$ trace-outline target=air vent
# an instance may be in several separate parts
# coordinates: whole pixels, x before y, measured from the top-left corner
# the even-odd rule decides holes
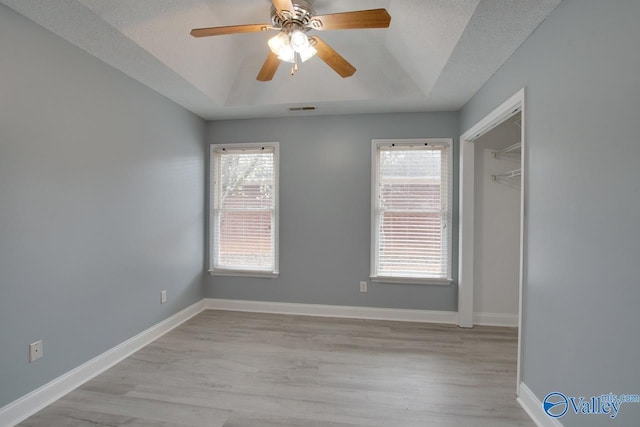
[[[314,106],[304,106],[300,107],[291,107],[290,106],[289,111],[311,111],[316,110],[316,107]]]

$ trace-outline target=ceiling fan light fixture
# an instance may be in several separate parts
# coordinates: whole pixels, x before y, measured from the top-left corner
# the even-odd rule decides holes
[[[296,54],[294,50],[289,46],[285,46],[279,51],[278,55],[278,59],[285,62],[295,63],[295,56]]]
[[[290,62],[292,63],[295,62],[295,52],[290,43],[289,35],[283,32],[281,32],[273,37],[267,42],[271,50],[281,61]]]
[[[296,54],[299,55],[300,61],[305,62],[317,53],[316,49],[313,47],[306,34],[298,29],[289,34],[283,31],[279,33],[275,36],[268,40],[268,44],[272,52],[277,55],[278,59],[285,62],[296,63]]]
[[[283,32],[279,32],[277,35],[268,40],[268,45],[273,53],[280,56],[280,51],[285,47],[289,46],[289,38],[287,34]]]
[[[316,55],[317,51],[311,44],[307,48],[300,52],[299,53],[300,61],[305,62],[309,59]]]
[[[291,46],[295,52],[300,53],[308,48],[310,44],[308,38],[305,33],[299,30],[294,30],[290,35],[290,42]]]

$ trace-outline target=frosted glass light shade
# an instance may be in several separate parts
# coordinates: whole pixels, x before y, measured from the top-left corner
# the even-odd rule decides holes
[[[295,52],[300,53],[306,49],[309,45],[309,41],[307,36],[301,30],[296,30],[291,33],[290,38],[290,42],[291,46]]]
[[[280,49],[279,54],[278,52],[278,57],[281,61],[290,62],[292,63],[295,62],[295,51],[291,48],[292,47],[287,45]]]
[[[313,57],[317,52],[317,51],[313,46],[309,45],[306,49],[300,52],[299,51],[300,59],[303,63],[304,62]]]
[[[268,44],[272,52],[277,55],[280,55],[280,50],[289,45],[289,38],[287,34],[280,32],[275,36],[268,40]]]

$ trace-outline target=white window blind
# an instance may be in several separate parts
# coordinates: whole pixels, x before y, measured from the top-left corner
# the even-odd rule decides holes
[[[388,141],[374,141],[373,156],[374,184],[372,226],[373,251],[372,256],[372,278],[422,279],[448,282],[450,275],[451,227],[450,140],[428,140]]]
[[[212,177],[211,184],[212,191],[211,236],[211,269],[213,273],[230,273],[247,272],[277,274],[277,144],[266,144],[228,145],[220,146],[212,145],[211,162]]]

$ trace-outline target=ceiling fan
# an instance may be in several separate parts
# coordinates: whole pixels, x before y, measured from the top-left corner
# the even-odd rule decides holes
[[[316,54],[337,73],[344,78],[353,75],[356,70],[353,66],[319,37],[306,35],[311,30],[365,29],[380,28],[389,28],[391,17],[385,9],[362,10],[324,15],[316,15],[310,0],[272,0],[273,4],[271,11],[271,24],[251,24],[193,29],[190,33],[192,37],[203,37],[274,30],[279,32],[276,36],[270,39],[268,43],[271,50],[257,77],[258,81],[271,81],[281,61],[292,63],[291,74],[297,72],[299,62],[305,62]]]

